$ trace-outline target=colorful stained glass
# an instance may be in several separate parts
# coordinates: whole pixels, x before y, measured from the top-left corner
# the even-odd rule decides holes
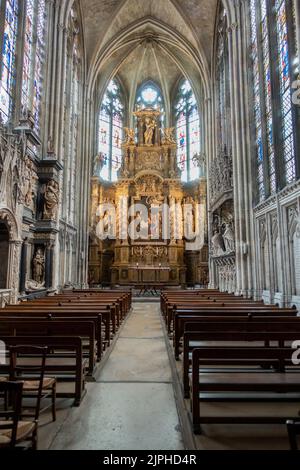
[[[290,64],[288,41],[288,36],[286,10],[286,2],[283,0],[276,0],[276,15],[277,37],[278,44],[279,66],[280,88],[280,93],[282,116],[282,126],[283,152],[285,167],[285,178],[287,183],[291,183],[295,178],[296,173],[295,162],[295,151],[293,137],[292,99],[291,96]]]
[[[112,135],[113,139],[112,140],[112,181],[116,181],[118,178],[118,171],[120,170],[122,161],[122,152],[121,145],[123,140],[122,125],[122,120],[120,114],[116,114],[113,116]]]
[[[143,109],[148,107],[161,110],[161,126],[164,127],[165,116],[164,113],[165,109],[164,108],[164,102],[161,90],[154,82],[148,80],[139,87],[137,94],[136,100],[136,104],[138,107]]]
[[[194,94],[190,83],[186,79],[180,84],[177,99],[175,104],[176,122],[177,146],[177,162],[181,172],[181,179],[185,182],[199,178],[200,174],[198,166],[193,162],[193,158],[195,155],[200,153],[200,121],[196,98]]]
[[[42,89],[43,71],[45,48],[45,33],[46,21],[45,0],[26,0],[26,10],[25,27],[24,48],[22,90],[22,104],[25,109],[31,111],[33,115],[35,123],[35,127],[39,130],[40,120],[40,110]]]
[[[196,108],[194,108],[189,117],[189,121],[190,143],[190,159],[191,157],[190,166],[190,180],[198,179],[199,175],[199,167],[197,162],[192,158],[199,154],[200,150],[200,121],[198,112]]]
[[[268,149],[269,173],[270,189],[272,193],[276,191],[275,157],[275,154],[273,138],[273,120],[272,97],[271,75],[269,34],[267,10],[267,0],[261,0],[261,18],[262,40],[263,69],[263,76],[265,91],[266,124],[267,128],[267,145]]]
[[[36,32],[37,38],[36,49],[36,53],[35,70],[34,77],[33,100],[33,113],[35,121],[36,127],[39,128],[40,124],[40,118],[41,98],[42,94],[43,72],[43,66],[45,57],[45,18],[46,14],[45,7],[45,0],[40,0],[38,2],[37,24]]]
[[[178,147],[177,159],[178,165],[182,173],[182,181],[188,181],[187,164],[187,148],[186,135],[187,123],[185,114],[182,112],[179,117],[177,123],[177,149]]]
[[[121,147],[123,139],[123,120],[124,106],[122,102],[120,88],[118,84],[114,79],[109,84],[103,98],[99,116],[99,123],[98,150],[102,153],[104,160],[104,165],[100,175],[102,179],[110,181],[116,181],[118,178],[118,173],[121,167],[122,161],[122,151]]]
[[[0,88],[0,109],[2,116],[3,122],[7,122],[11,114],[13,103],[12,95],[15,82],[15,64],[16,44],[18,24],[18,11],[19,5],[18,0],[7,0],[5,6],[5,11],[4,30],[2,50],[2,68]]]
[[[23,69],[22,90],[22,103],[25,108],[28,109],[30,108],[30,98],[32,83],[33,74],[32,71],[34,59],[34,48],[33,44],[34,28],[33,24],[34,18],[34,0],[27,0],[26,3],[25,28],[24,47]]]
[[[251,20],[251,34],[253,69],[254,109],[256,132],[258,183],[260,200],[266,196],[264,182],[268,180],[271,192],[277,191],[275,164],[275,146],[273,121],[281,126],[281,135],[277,137],[282,141],[282,147],[277,150],[277,157],[283,160],[285,173],[284,178],[286,183],[292,182],[295,178],[295,151],[293,134],[294,130],[293,122],[291,88],[291,70],[290,66],[291,60],[289,48],[287,13],[287,0],[275,0],[272,11],[275,13],[268,17],[267,0],[251,0],[250,4]],[[270,30],[275,33],[273,38],[278,50],[270,52]],[[272,86],[273,74],[279,79],[279,87]],[[274,99],[280,103],[280,110],[274,108]],[[265,136],[262,132],[262,120],[265,120]],[[267,176],[264,172],[266,166],[269,171]],[[295,22],[294,10],[292,16]],[[260,65],[260,55],[263,61]]]

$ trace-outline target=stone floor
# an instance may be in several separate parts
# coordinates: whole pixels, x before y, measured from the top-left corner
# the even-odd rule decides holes
[[[42,424],[39,429],[39,449],[48,449],[135,450],[180,450],[184,448],[191,450],[283,450],[289,448],[286,427],[281,425],[275,426],[210,425],[203,427],[204,434],[195,437],[191,431],[190,418],[190,402],[182,398],[181,382],[182,372],[182,361],[175,362],[171,344],[165,337],[161,321],[158,302],[149,302],[145,299],[134,301],[133,310],[121,330],[118,338],[110,354],[95,376],[95,382],[87,383],[87,393],[80,407],[74,408],[69,400],[58,400],[58,418],[56,423],[51,423],[50,415],[42,415]],[[267,411],[272,415],[286,414],[287,410],[294,416],[299,412],[300,404],[296,403],[243,404],[235,411],[248,414]],[[204,403],[201,409],[207,413],[232,414],[235,403]]]
[[[96,382],[87,384],[87,394],[79,408],[69,408],[69,401],[59,401],[58,422],[41,426],[39,434],[39,449],[76,450],[86,449],[93,450],[181,450],[183,446],[173,388],[171,370],[159,314],[159,304],[135,302],[132,312],[122,329],[114,348],[102,369],[95,376]]]

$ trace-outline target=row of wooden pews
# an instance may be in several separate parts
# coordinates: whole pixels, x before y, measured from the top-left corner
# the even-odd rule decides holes
[[[45,373],[55,377],[60,381],[74,383],[74,391],[62,391],[57,393],[58,396],[74,398],[74,404],[78,406],[86,392],[85,385],[86,378],[93,376],[99,362],[131,308],[132,296],[130,291],[120,291],[72,290],[56,295],[24,302],[17,305],[12,305],[0,310],[0,340],[6,344],[6,348],[16,345],[47,346],[48,351],[45,369]],[[0,375],[5,376],[8,368],[3,364],[0,368]]]
[[[277,401],[300,402],[300,367],[293,359],[295,351],[294,347],[295,341],[300,341],[300,319],[295,308],[282,308],[272,306],[212,290],[200,290],[198,291],[166,291],[161,294],[161,311],[174,346],[174,353],[177,361],[182,360],[182,384],[184,397],[191,400],[191,406],[193,429],[196,434],[201,433],[203,424],[225,424],[284,423],[288,420],[297,420],[297,416],[278,416],[245,413],[229,415],[219,412],[206,414],[204,404],[214,402],[229,402],[237,404],[244,402],[256,403]]]

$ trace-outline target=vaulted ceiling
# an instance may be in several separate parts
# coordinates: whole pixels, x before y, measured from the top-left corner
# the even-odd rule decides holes
[[[104,89],[108,81],[117,73],[123,83],[131,102],[137,88],[144,79],[152,79],[160,85],[165,96],[169,96],[174,85],[181,76],[185,75],[192,81],[196,94],[201,95],[201,87],[205,87],[204,82],[209,80],[210,68],[213,46],[213,40],[218,0],[81,0],[85,46],[88,65],[90,87]]]

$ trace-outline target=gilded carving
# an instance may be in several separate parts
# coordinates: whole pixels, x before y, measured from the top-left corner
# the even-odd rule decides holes
[[[125,133],[125,139],[124,144],[127,145],[135,145],[135,130],[130,128],[125,127],[124,129]]]
[[[145,145],[149,146],[153,145],[153,139],[154,131],[157,125],[155,119],[149,118],[151,117],[146,117],[145,122],[146,129],[144,133],[144,137]]]
[[[171,145],[176,144],[176,141],[174,137],[174,132],[175,128],[173,126],[172,128],[168,128],[162,129],[162,136],[163,136],[162,140],[162,144],[165,145]]]

